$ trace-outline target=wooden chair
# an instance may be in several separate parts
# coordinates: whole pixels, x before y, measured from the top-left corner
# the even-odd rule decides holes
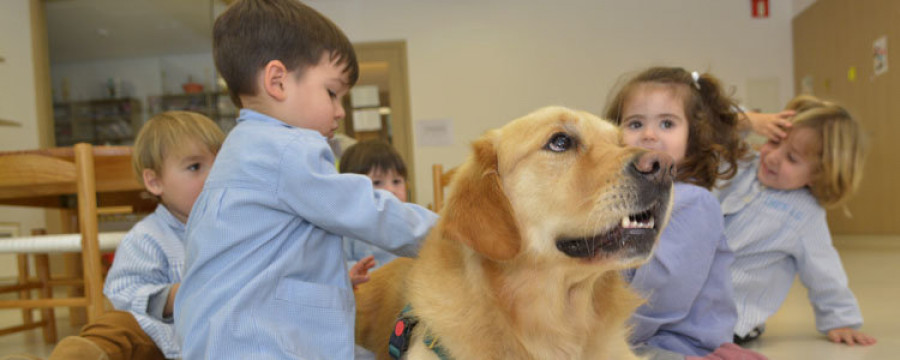
[[[21,253],[17,255],[17,284],[0,288],[0,293],[18,291],[20,299],[31,299],[31,289],[38,289],[40,299],[52,298],[52,285],[50,284],[49,257],[47,253],[39,253],[33,254],[35,269],[37,273],[37,279],[32,279],[29,273],[29,259],[28,254]],[[31,308],[22,308],[23,325],[0,329],[0,335],[41,327],[45,343],[56,343],[57,337],[54,309],[46,308],[41,309],[41,321],[34,321]],[[47,232],[43,229],[33,229],[31,235],[42,235]],[[9,242],[5,241],[0,243],[6,244]]]
[[[443,205],[444,201],[444,190],[449,184],[457,168],[453,168],[445,172],[443,170],[443,166],[439,164],[434,164],[432,168],[433,172],[433,206],[432,211],[439,212]]]
[[[42,309],[42,321],[28,324],[28,316],[23,315],[26,324],[0,330],[0,335],[43,326],[45,341],[55,342],[52,307],[86,307],[88,321],[92,321],[104,312],[97,210],[97,197],[93,146],[82,142],[73,147],[74,156],[72,160],[38,151],[26,151],[0,154],[0,198],[6,203],[17,203],[11,200],[25,198],[38,199],[39,203],[55,196],[66,194],[76,194],[81,256],[83,267],[83,277],[84,295],[79,297],[53,298],[49,287],[53,285],[65,284],[65,280],[55,284],[50,279],[45,266],[38,266],[38,285],[20,275],[20,283],[3,289],[7,291],[23,291],[40,287],[40,299],[24,298],[0,301],[0,308]],[[36,243],[40,246],[23,246],[21,250],[10,250],[6,252],[42,254],[61,247],[54,247],[53,242],[39,239],[25,239],[24,245]],[[50,248],[40,248],[41,243]],[[35,205],[26,201],[21,204]],[[6,239],[7,242],[20,239]]]

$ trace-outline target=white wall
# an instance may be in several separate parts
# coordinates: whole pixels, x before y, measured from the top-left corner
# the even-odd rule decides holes
[[[6,58],[0,65],[0,118],[19,122],[21,126],[0,126],[0,151],[27,149],[35,149],[39,147],[36,104],[34,63],[32,49],[32,37],[29,0],[2,0],[0,4],[0,57]],[[13,222],[19,224],[20,233],[28,233],[33,228],[44,227],[44,211],[38,209],[0,206],[0,222]],[[0,259],[0,277],[15,273],[15,258],[11,255],[3,255]]]
[[[310,0],[309,4],[336,22],[354,42],[406,39],[408,47],[412,121],[441,118],[453,119],[456,144],[450,147],[415,147],[417,188],[420,203],[429,203],[431,198],[430,169],[433,162],[455,167],[469,154],[468,143],[488,129],[497,127],[540,106],[558,104],[601,113],[608,92],[623,73],[637,71],[650,65],[674,65],[713,73],[736,90],[736,96],[752,108],[775,111],[793,95],[791,30],[792,2],[771,1],[769,19],[753,19],[748,1],[680,0],[568,0],[552,1],[490,0],[424,1],[420,0]],[[774,89],[778,93],[760,97],[761,104],[748,103],[747,83],[759,85],[755,89]]]

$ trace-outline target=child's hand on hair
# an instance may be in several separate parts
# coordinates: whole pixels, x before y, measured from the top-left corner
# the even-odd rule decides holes
[[[837,343],[844,343],[851,346],[857,344],[865,346],[876,344],[877,340],[873,337],[851,328],[836,328],[828,331],[827,335],[830,341]]]
[[[724,343],[713,352],[702,357],[686,356],[686,360],[765,360],[768,358],[763,355],[754,351],[743,348],[733,343]]]
[[[796,113],[792,110],[787,110],[777,113],[746,113],[752,127],[753,131],[769,139],[776,141],[782,141],[787,135],[786,130],[790,128],[792,124],[790,120]]]
[[[359,261],[350,268],[349,273],[353,290],[357,290],[357,286],[370,280],[368,273],[368,271],[376,265],[376,262],[373,255],[369,255]]]

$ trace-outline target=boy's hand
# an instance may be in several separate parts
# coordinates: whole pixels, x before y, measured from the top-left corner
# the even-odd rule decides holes
[[[777,113],[748,113],[746,114],[751,124],[753,131],[769,139],[776,141],[782,141],[787,135],[786,130],[790,128],[792,124],[789,120],[795,115],[795,111],[791,110],[788,110]]]
[[[174,305],[175,297],[178,289],[181,283],[174,283],[170,289],[163,311],[163,316],[168,317],[172,316]]]
[[[367,272],[376,265],[373,255],[369,255],[359,261],[350,268],[349,274],[353,288],[353,290],[357,290],[357,285],[367,282],[370,278]]]
[[[865,346],[876,344],[877,340],[873,337],[851,328],[838,328],[827,331],[827,335],[830,341],[837,343],[844,343],[851,346],[857,344]]]

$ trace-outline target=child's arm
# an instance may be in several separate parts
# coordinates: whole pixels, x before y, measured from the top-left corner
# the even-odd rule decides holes
[[[724,227],[719,203],[704,189],[687,185],[676,185],[676,201],[669,224],[664,231],[651,260],[637,270],[631,284],[641,295],[648,296],[647,303],[640,307],[631,319],[634,329],[631,341],[685,354],[691,354],[713,350],[721,344],[732,340],[737,314],[734,306],[729,267],[734,257],[724,238]]]
[[[104,288],[104,292],[116,309],[149,316],[162,320],[167,319],[165,315],[165,306],[151,306],[151,304],[163,304],[171,306],[169,299],[174,297],[173,282],[169,275],[168,260],[165,253],[149,235],[138,232],[131,232],[123,239],[116,252],[116,258],[107,276]],[[154,313],[152,308],[158,308],[158,312]]]
[[[817,327],[820,332],[826,333],[831,341],[852,344],[870,345],[875,343],[875,338],[855,330],[862,325],[863,319],[856,299],[849,287],[847,277],[836,249],[832,246],[831,238],[823,212],[808,220],[800,230],[802,253],[796,260],[800,279],[808,290],[808,297],[814,308]]]
[[[283,203],[300,217],[316,226],[334,234],[359,239],[400,255],[413,256],[417,253],[420,240],[424,238],[437,219],[437,215],[421,206],[403,202],[386,192],[375,191],[369,178],[362,175],[337,173],[332,160],[333,156],[326,142],[300,144],[305,138],[298,138],[295,151],[287,150],[292,155],[283,157],[277,191]]]

